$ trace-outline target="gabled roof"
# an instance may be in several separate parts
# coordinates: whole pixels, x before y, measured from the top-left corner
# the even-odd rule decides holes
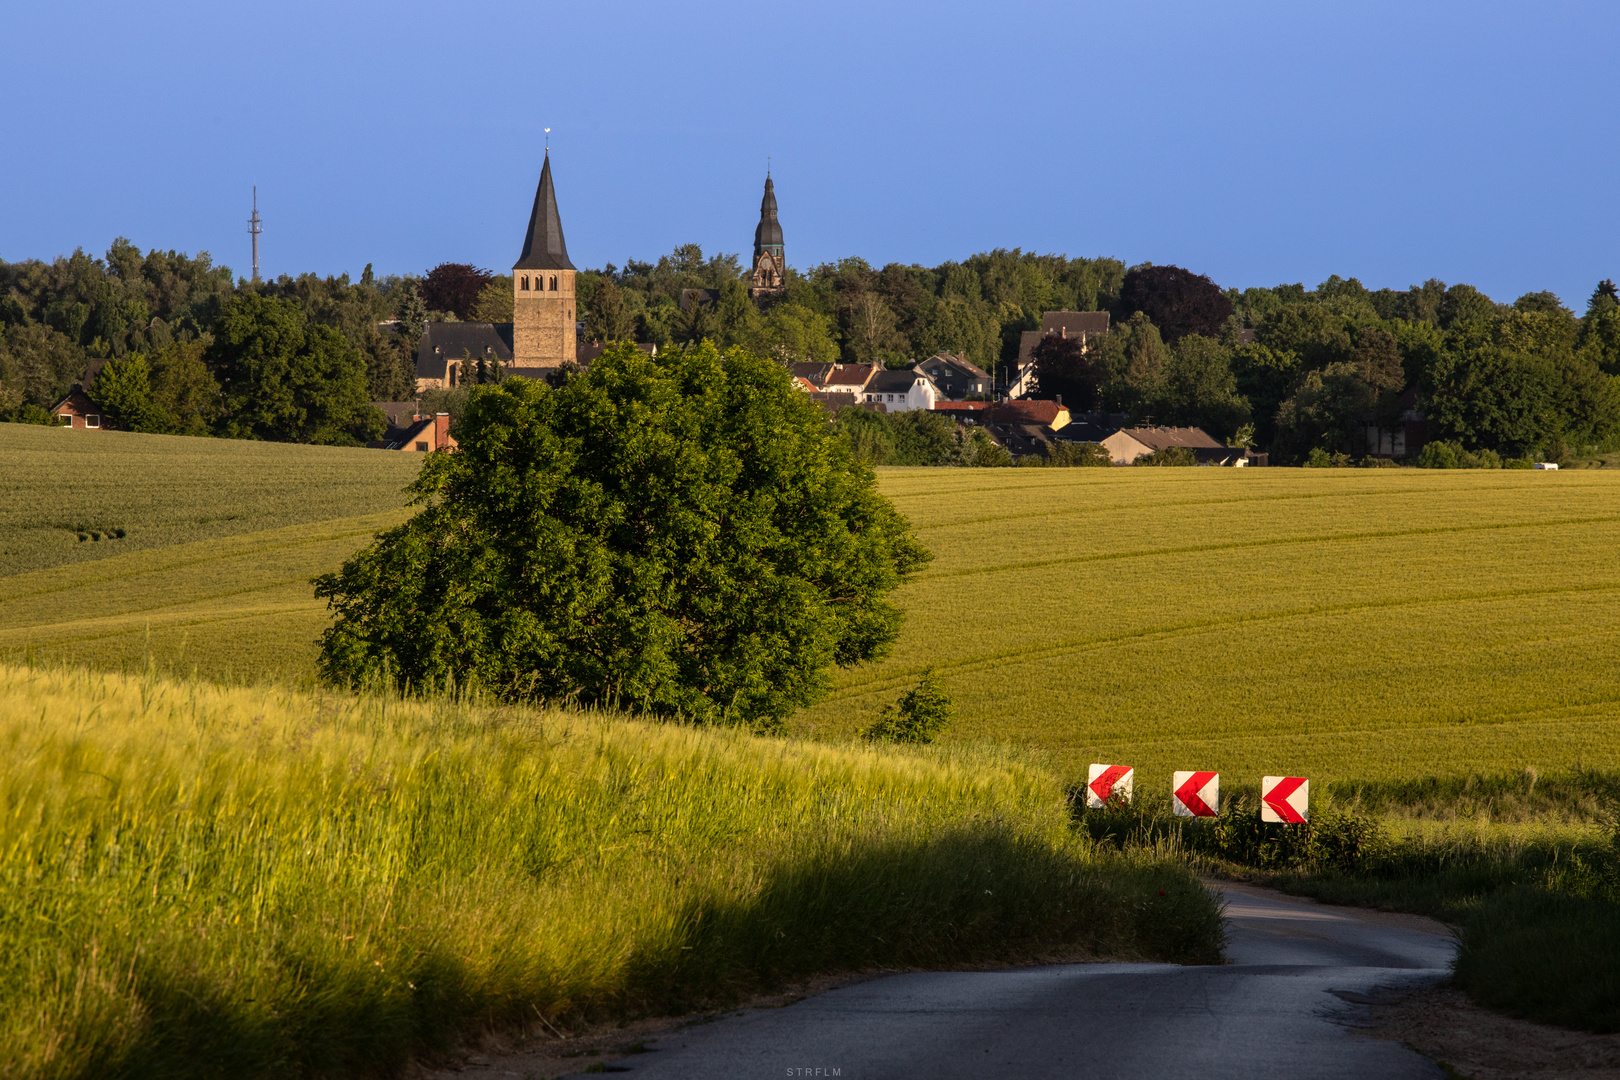
[[[431,322],[425,325],[419,345],[416,367],[417,378],[442,378],[447,363],[461,359],[465,354],[474,362],[481,357],[506,363],[512,360],[513,329],[511,323]]]
[[[824,385],[828,377],[837,366],[829,363],[795,362],[788,365],[788,370],[791,376],[804,379],[819,388]]]
[[[544,162],[522,251],[518,261],[513,266],[513,270],[575,270],[574,266],[568,258],[558,212],[549,162],[549,152]]]
[[[1149,449],[1154,451],[1174,446],[1190,448],[1220,448],[1221,444],[1201,429],[1194,427],[1155,427],[1122,428],[1118,433],[1129,437]]]
[[[882,370],[875,373],[865,385],[866,392],[901,393],[908,393],[916,383],[929,381],[925,373],[912,369],[898,369],[896,370]]]
[[[1083,339],[1109,332],[1109,312],[1076,312],[1063,310],[1043,313],[1041,329],[1022,331],[1020,338],[1020,349],[1017,363],[1020,368],[1030,361],[1032,351],[1044,336],[1054,335]]]
[[[1083,312],[1063,310],[1055,312],[1043,312],[1041,334],[1057,334],[1071,337],[1084,335],[1088,336],[1108,332],[1110,325],[1110,314],[1105,311],[1089,311]]]
[[[389,424],[394,427],[403,427],[412,422],[412,417],[419,413],[419,401],[412,400],[395,402],[374,401],[369,403],[387,416]]]
[[[954,354],[947,352],[940,352],[915,363],[915,367],[921,368],[930,364],[943,364],[971,378],[989,378],[988,373],[981,368],[966,359],[964,354]]]
[[[883,370],[879,364],[862,364],[844,365],[840,364],[833,367],[824,380],[822,386],[846,386],[853,385],[865,387],[875,375]]]
[[[1016,399],[994,403],[985,413],[985,421],[990,423],[1043,425],[1059,429],[1068,422],[1068,412],[1066,408],[1054,400],[1042,399]]]

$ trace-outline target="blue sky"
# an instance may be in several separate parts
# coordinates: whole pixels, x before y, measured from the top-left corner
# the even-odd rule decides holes
[[[447,259],[506,269],[517,256],[549,125],[568,249],[579,267],[652,258],[684,241],[721,251],[749,251],[767,156],[773,160],[789,262],[801,268],[849,255],[930,265],[997,246],[1183,265],[1227,285],[1314,284],[1333,272],[1397,289],[1432,276],[1475,284],[1499,300],[1550,287],[1579,311],[1599,277],[1620,277],[1620,94],[1613,7],[1594,3],[880,3],[305,3],[10,3],[0,39],[7,164],[0,172],[0,258],[51,257],[79,246],[98,254],[120,233],[142,246],[207,251],[242,274],[247,268],[250,187],[259,186],[264,273],[418,272]]]

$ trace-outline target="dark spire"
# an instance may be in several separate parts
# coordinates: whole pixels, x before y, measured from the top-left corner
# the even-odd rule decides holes
[[[512,269],[545,270],[576,270],[567,254],[558,212],[549,162],[548,152],[543,167],[521,255]]]
[[[783,245],[782,229],[777,217],[777,204],[774,192],[774,184],[768,172],[761,207],[761,218],[756,230],[754,255],[756,259],[768,249],[774,249],[779,254]]]

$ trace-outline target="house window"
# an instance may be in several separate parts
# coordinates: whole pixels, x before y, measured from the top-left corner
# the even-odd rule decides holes
[[[416,452],[427,452],[429,448],[428,443],[424,441],[416,441],[414,448]]]
[[[95,414],[89,414],[85,416],[85,427],[93,429],[99,428],[101,416]]]
[[[61,421],[63,427],[71,429],[73,425],[73,418],[71,414],[67,413],[58,414],[57,420]]]
[[[551,276],[549,283],[549,287],[550,291],[557,291],[558,288],[556,276]]]
[[[521,276],[521,291],[530,291],[530,283],[528,275]]]

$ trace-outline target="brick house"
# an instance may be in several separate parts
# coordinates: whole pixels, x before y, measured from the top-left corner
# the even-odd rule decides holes
[[[98,430],[102,428],[102,417],[99,409],[88,397],[84,390],[76,386],[67,396],[50,409],[50,414],[57,420],[59,425],[65,428],[87,430]]]
[[[406,452],[418,452],[453,451],[458,444],[450,433],[450,418],[448,413],[440,412],[430,416],[414,415],[408,423],[401,425],[391,423],[381,439],[368,443],[368,448]]]

